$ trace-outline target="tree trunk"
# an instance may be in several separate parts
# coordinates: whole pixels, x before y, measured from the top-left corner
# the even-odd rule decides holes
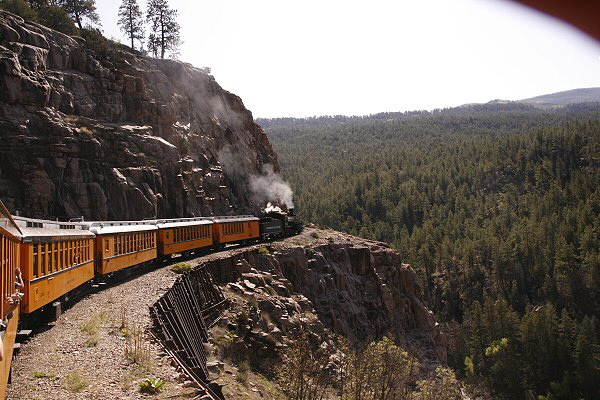
[[[130,6],[129,11],[129,23],[130,29],[131,49],[134,50],[134,24],[132,12],[132,8]]]
[[[164,21],[163,10],[161,10],[161,20],[160,18],[161,24],[161,59],[164,59],[165,49],[165,26]]]

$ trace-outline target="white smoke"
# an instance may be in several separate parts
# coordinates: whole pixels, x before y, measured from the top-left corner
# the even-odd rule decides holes
[[[263,211],[266,213],[275,212],[283,213],[283,210],[279,207],[271,204],[273,203],[269,202],[268,202],[266,207]]]
[[[288,209],[294,207],[293,202],[293,192],[288,184],[282,178],[278,173],[274,173],[272,164],[265,164],[262,168],[260,174],[252,173],[248,173],[244,166],[242,154],[235,146],[227,145],[218,152],[218,159],[222,166],[225,173],[232,178],[236,177],[246,179],[250,188],[252,201],[258,204],[264,204],[268,202],[280,205],[285,205]]]
[[[246,174],[243,163],[241,161],[240,151],[232,146],[228,145],[218,151],[217,158],[226,173],[231,176],[242,176]]]
[[[285,205],[288,209],[294,207],[293,202],[293,192],[288,184],[283,180],[279,174],[273,172],[273,167],[269,164],[265,164],[262,169],[262,175],[250,175],[250,188],[253,193],[253,197],[257,203],[262,204],[266,202],[272,202],[278,204]]]

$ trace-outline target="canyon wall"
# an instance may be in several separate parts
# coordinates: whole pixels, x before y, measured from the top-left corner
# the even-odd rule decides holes
[[[191,216],[251,212],[264,206],[264,198],[252,191],[251,181],[257,177],[276,174],[279,169],[277,158],[267,138],[239,97],[221,88],[209,72],[179,61],[148,58],[114,43],[105,48],[87,44],[84,39],[65,35],[35,23],[26,23],[19,17],[0,10],[0,196],[11,212],[33,217],[69,218],[83,216],[88,219],[104,220]]]

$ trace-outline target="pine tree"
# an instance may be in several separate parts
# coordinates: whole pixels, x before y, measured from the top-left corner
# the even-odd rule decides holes
[[[119,16],[118,24],[121,29],[129,38],[131,42],[131,46],[132,50],[135,50],[134,44],[134,40],[142,41],[144,37],[144,28],[143,15],[136,0],[123,0],[119,10],[118,16]]]
[[[95,0],[60,0],[60,4],[64,9],[74,20],[79,28],[79,29],[83,29],[82,22],[83,18],[87,18],[93,23],[99,23],[99,17],[96,11]]]
[[[160,58],[164,58],[167,51],[173,56],[177,55],[180,42],[180,27],[176,20],[177,15],[177,11],[170,8],[166,0],[149,0],[146,18],[151,25],[151,32],[148,45],[149,49],[156,58],[160,53]]]

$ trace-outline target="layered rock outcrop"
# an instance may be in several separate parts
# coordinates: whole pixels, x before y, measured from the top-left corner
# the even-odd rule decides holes
[[[0,11],[0,195],[11,212],[19,211],[30,217],[70,217],[83,216],[89,219],[132,219],[219,214],[254,210],[265,204],[257,204],[249,184],[251,177],[279,171],[277,159],[266,136],[238,97],[222,89],[208,72],[178,61],[153,59],[112,46],[106,49],[107,54],[95,54],[81,38],[67,36],[34,23],[26,23],[19,17]],[[236,166],[229,172],[227,162],[233,158]]]
[[[322,240],[325,231],[309,229],[298,237],[272,246],[269,254],[260,254],[255,251],[248,251],[231,258],[213,261],[210,267],[216,279],[226,285],[227,291],[250,301],[252,311],[244,313],[244,328],[237,327],[237,332],[246,336],[245,345],[250,347],[248,354],[276,354],[276,347],[284,335],[288,335],[304,323],[319,336],[325,327],[355,344],[364,344],[389,336],[421,361],[423,369],[428,370],[447,363],[446,339],[430,310],[424,305],[416,272],[408,265],[402,263],[400,255],[382,244],[330,231],[328,240]]]

